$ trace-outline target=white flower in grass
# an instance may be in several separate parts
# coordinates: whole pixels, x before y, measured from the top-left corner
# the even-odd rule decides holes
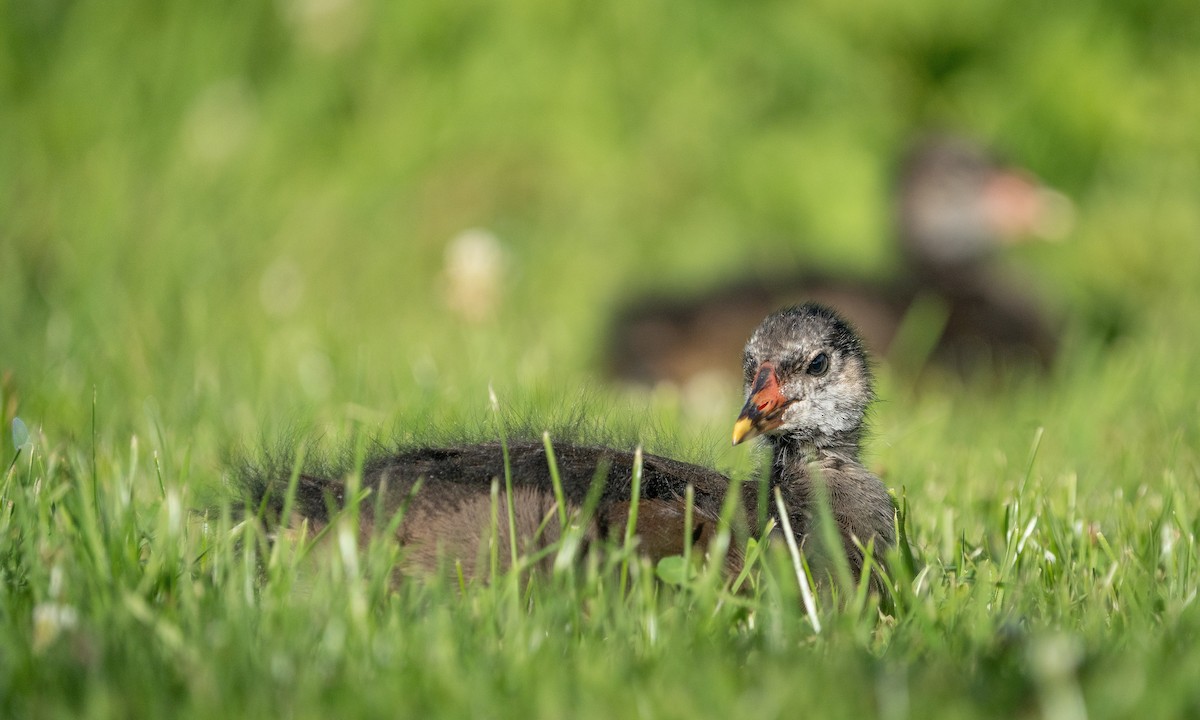
[[[450,309],[468,322],[482,322],[492,317],[501,299],[502,279],[506,255],[498,238],[488,230],[476,228],[463,231],[446,246],[445,263],[442,274],[445,302]]]
[[[166,518],[167,524],[167,530],[173,537],[177,538],[182,535],[184,527],[184,515],[182,499],[177,491],[173,489],[167,492],[164,505],[167,512]]]
[[[48,589],[49,601],[37,604],[32,611],[32,647],[35,653],[39,653],[46,649],[63,631],[75,628],[78,623],[78,613],[73,606],[59,602],[64,586],[64,575],[59,565],[55,565],[51,568]]]
[[[1164,523],[1160,529],[1160,555],[1163,560],[1170,560],[1176,541],[1180,538],[1181,534],[1178,529],[1168,523]]]
[[[32,615],[33,624],[32,641],[32,648],[35,653],[39,653],[45,650],[63,631],[74,629],[78,623],[78,613],[74,607],[66,604],[55,602],[40,603],[34,607]]]
[[[35,653],[40,653],[58,638],[64,630],[73,630],[79,623],[79,613],[73,606],[60,602],[39,602],[34,607],[34,636],[31,643]]]

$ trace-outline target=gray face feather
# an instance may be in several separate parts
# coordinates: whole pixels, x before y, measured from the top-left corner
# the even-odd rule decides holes
[[[872,379],[861,342],[851,327],[831,310],[817,304],[807,304],[778,311],[762,322],[746,344],[744,365],[747,398],[759,366],[768,361],[776,368],[780,391],[790,402],[782,417],[782,424],[771,432],[804,445],[818,447],[846,444],[857,444],[867,407],[873,399]]]

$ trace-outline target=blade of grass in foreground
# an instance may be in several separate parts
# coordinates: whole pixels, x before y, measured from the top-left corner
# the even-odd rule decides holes
[[[782,530],[792,561],[805,609],[815,632],[820,634],[821,626],[808,576],[803,567],[800,554],[790,522],[787,508],[782,497],[780,489],[775,487],[775,500],[779,515]]]
[[[560,522],[560,538],[564,534],[567,527],[567,512],[563,487],[555,454],[548,430],[544,431],[542,437],[544,446],[547,456],[547,461]]]
[[[643,458],[642,449],[640,445],[635,450],[632,472],[631,493],[629,511],[623,541],[623,556],[620,577],[620,594],[624,596],[627,586],[629,559],[634,552],[634,539],[637,523],[643,464]]]
[[[691,577],[691,562],[694,515],[694,502],[695,490],[692,484],[688,483],[685,489],[685,510],[683,544],[683,578],[685,582]]]
[[[494,419],[501,446],[502,452],[506,497],[506,509],[510,543],[510,568],[518,568],[518,545],[516,529],[512,472],[505,424],[501,416],[498,398],[492,386],[489,384],[488,391]]]

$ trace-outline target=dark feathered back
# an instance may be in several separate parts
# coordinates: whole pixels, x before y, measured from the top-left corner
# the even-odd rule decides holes
[[[358,510],[364,540],[402,514],[397,537],[410,553],[410,565],[426,570],[437,568],[443,556],[465,562],[468,574],[474,571],[477,550],[487,539],[492,520],[491,487],[497,482],[501,501],[500,541],[508,543],[504,452],[498,441],[446,447],[411,448],[366,462],[358,485],[368,493]],[[643,455],[637,531],[643,552],[654,560],[683,553],[685,541],[702,553],[716,531],[729,484],[728,477],[711,469],[651,454]],[[568,515],[581,513],[594,486],[598,493],[584,533],[588,540],[607,539],[620,542],[630,513],[635,453],[606,447],[559,443],[552,446]],[[523,552],[532,552],[557,539],[560,531],[549,458],[542,443],[515,440],[508,449],[518,540]],[[306,471],[298,475],[293,511],[315,531],[325,526],[347,501],[347,481],[353,469],[321,475]],[[280,519],[291,473],[280,470],[273,477],[260,470],[251,474],[245,485],[254,508],[265,505],[271,522]],[[689,484],[694,492],[692,537],[684,538],[684,500]],[[744,513],[734,517],[735,530],[744,535],[747,526]],[[740,555],[734,551],[728,561],[736,567]],[[744,507],[756,507],[752,497]]]

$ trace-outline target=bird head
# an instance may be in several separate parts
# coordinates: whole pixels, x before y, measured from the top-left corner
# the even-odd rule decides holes
[[[897,189],[899,240],[906,253],[923,266],[951,268],[984,260],[1002,246],[1016,244],[1030,239],[1061,240],[1072,230],[1075,208],[1067,196],[1043,184],[1029,172],[999,163],[977,143],[955,136],[932,136],[913,146],[900,166]]]
[[[733,429],[734,445],[760,435],[793,441],[803,446],[820,447],[857,441],[868,405],[873,399],[872,378],[861,341],[851,327],[829,308],[815,304],[806,304],[779,311],[766,318],[753,333],[745,348],[744,363],[746,401]]]

